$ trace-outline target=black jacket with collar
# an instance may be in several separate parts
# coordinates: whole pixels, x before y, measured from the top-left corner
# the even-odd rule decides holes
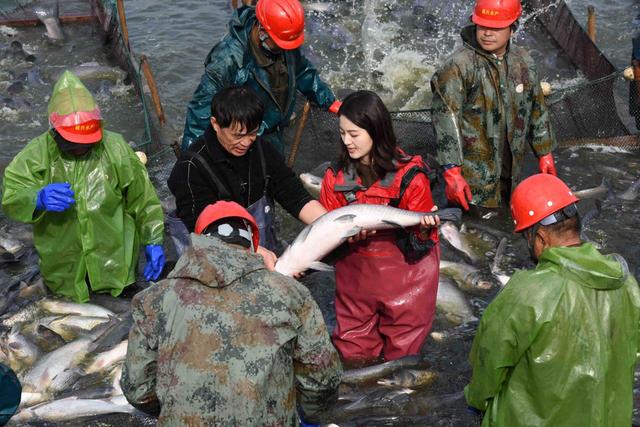
[[[301,210],[309,201],[313,200],[293,171],[285,163],[284,159],[270,143],[264,142],[259,138],[253,143],[250,149],[244,156],[236,157],[227,152],[218,141],[213,129],[210,125],[203,135],[189,147],[188,151],[195,152],[201,156],[230,193],[230,199],[247,208],[263,196],[265,187],[265,174],[262,170],[257,144],[261,144],[267,173],[270,177],[267,192],[293,216],[297,218]],[[176,199],[177,213],[190,232],[193,232],[197,218],[205,207],[221,199],[220,192],[202,166],[187,153],[183,153],[174,166],[168,181],[168,187]]]

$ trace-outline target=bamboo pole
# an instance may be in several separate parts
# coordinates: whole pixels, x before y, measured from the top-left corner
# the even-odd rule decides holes
[[[592,42],[596,43],[596,18],[595,9],[593,5],[589,5],[587,9],[588,15],[587,23],[588,31],[588,35]]]
[[[287,163],[289,167],[293,166],[298,149],[301,141],[302,133],[306,123],[310,109],[310,103],[308,100],[303,107],[303,112],[298,125]]]
[[[141,67],[150,90],[151,96],[156,112],[160,124],[164,125],[166,121],[160,97],[157,88],[154,77],[147,59],[146,55],[142,54],[140,56],[140,65]]]
[[[124,42],[127,48],[130,49],[129,43],[128,28],[126,22],[126,17],[124,8],[124,4],[123,0],[117,0],[117,8],[120,22],[120,26],[123,36]]]

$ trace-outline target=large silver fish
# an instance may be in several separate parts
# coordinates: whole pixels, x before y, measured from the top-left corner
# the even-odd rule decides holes
[[[327,169],[331,166],[331,162],[327,161],[322,163],[314,168],[314,169],[308,172],[300,174],[299,177],[303,185],[311,195],[315,198],[319,198],[322,183],[324,175]]]
[[[82,373],[79,366],[90,352],[96,348],[95,340],[102,335],[111,329],[115,329],[117,325],[114,320],[108,324],[97,328],[89,334],[81,338],[75,340],[41,357],[38,361],[21,379],[23,390],[27,392],[55,393],[67,389]]]
[[[458,325],[477,320],[467,300],[463,294],[448,277],[440,276],[437,295],[436,307],[438,311],[442,312],[451,323]]]
[[[348,239],[363,230],[375,230],[405,228],[419,225],[422,217],[426,215],[438,215],[441,220],[459,220],[461,213],[460,209],[445,209],[435,212],[416,212],[394,208],[389,206],[365,204],[353,204],[328,212],[320,217],[310,225],[306,226],[278,260],[275,267],[276,271],[288,276],[292,276],[309,268],[328,271],[332,268],[318,261]]]
[[[482,295],[496,286],[495,282],[484,277],[482,273],[478,268],[468,264],[441,260],[440,263],[440,272],[445,275],[451,277],[456,283],[460,289],[466,292],[478,294]]]
[[[358,384],[381,378],[403,368],[414,368],[419,366],[423,361],[420,355],[411,355],[390,361],[361,368],[346,370],[342,373],[341,382],[348,384]]]
[[[492,245],[488,242],[482,239],[479,235],[461,231],[453,222],[446,222],[440,228],[440,233],[444,238],[448,242],[456,249],[463,253],[469,260],[472,264],[477,265],[486,261],[486,253],[492,249]]]
[[[41,421],[52,421],[76,420],[81,417],[91,416],[115,413],[135,413],[138,411],[129,404],[124,396],[120,395],[106,399],[85,399],[74,397],[70,397],[45,403],[22,410],[13,417],[9,425],[22,425],[26,422]]]
[[[607,179],[603,177],[601,184],[597,187],[575,191],[573,193],[577,198],[582,199],[593,199],[606,198],[610,194],[611,190],[610,185]]]

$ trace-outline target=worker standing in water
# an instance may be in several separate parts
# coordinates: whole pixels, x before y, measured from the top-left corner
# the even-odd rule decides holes
[[[135,283],[139,246],[144,244],[147,263],[144,272],[145,280],[156,280],[163,270],[165,259],[162,246],[164,227],[162,208],[154,188],[150,181],[145,167],[121,135],[105,130],[100,110],[91,94],[78,78],[66,70],[54,87],[48,106],[50,129],[27,144],[6,168],[3,182],[2,205],[4,212],[14,220],[33,224],[34,243],[40,257],[41,274],[48,288],[54,293],[81,302],[89,301],[89,292],[106,292],[118,297],[126,286]]]
[[[423,216],[420,225],[410,230],[378,232],[363,230],[356,239],[350,239],[344,255],[336,263],[336,326],[333,336],[334,344],[344,359],[353,362],[371,362],[382,356],[387,360],[418,354],[430,329],[435,312],[439,275],[440,250],[437,227],[440,219],[436,216]],[[320,201],[328,211],[352,204],[387,205],[418,212],[428,212],[434,209],[427,169],[421,157],[409,155],[400,149],[394,133],[390,114],[378,95],[370,91],[357,91],[346,97],[339,111],[340,141],[340,158],[326,171],[321,188]]]
[[[216,93],[228,86],[247,86],[257,93],[265,107],[265,114],[259,133],[265,140],[273,144],[280,152],[284,153],[283,131],[288,125],[294,111],[296,95],[298,91],[313,103],[336,114],[340,104],[329,87],[320,77],[313,65],[305,58],[300,49],[304,41],[304,9],[298,0],[259,0],[255,7],[245,6],[233,12],[228,34],[212,48],[205,61],[205,72],[188,106],[181,149],[186,150],[209,126],[211,100]]]
[[[602,255],[592,243],[581,242],[581,226],[576,204],[578,200],[564,182],[549,174],[536,174],[526,179],[514,190],[510,205],[516,233],[521,233],[537,266],[532,270],[516,272],[503,289],[484,311],[472,348],[470,358],[473,371],[471,382],[464,390],[469,405],[485,413],[482,426],[631,426],[634,401],[634,374],[640,339],[640,288],[621,255]]]
[[[462,29],[463,46],[446,59],[431,79],[433,119],[437,140],[436,146],[438,161],[443,165],[447,199],[468,211],[470,204],[484,208],[495,208],[507,205],[514,182],[519,178],[527,145],[530,145],[538,159],[540,172],[556,175],[552,151],[556,145],[535,65],[527,52],[511,43],[511,37],[516,29],[522,8],[519,0],[477,0],[471,19],[473,24]]]

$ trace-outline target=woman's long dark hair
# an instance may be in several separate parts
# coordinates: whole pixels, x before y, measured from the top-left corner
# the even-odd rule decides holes
[[[395,171],[398,167],[398,163],[407,163],[405,159],[398,149],[390,114],[386,107],[378,95],[371,91],[361,90],[352,93],[345,98],[339,110],[338,114],[345,117],[359,127],[367,131],[373,142],[370,154],[371,160],[370,167],[378,179],[382,179],[388,172]],[[339,159],[342,170],[347,170],[351,164],[354,168],[358,160],[351,159],[345,145],[341,142]]]

